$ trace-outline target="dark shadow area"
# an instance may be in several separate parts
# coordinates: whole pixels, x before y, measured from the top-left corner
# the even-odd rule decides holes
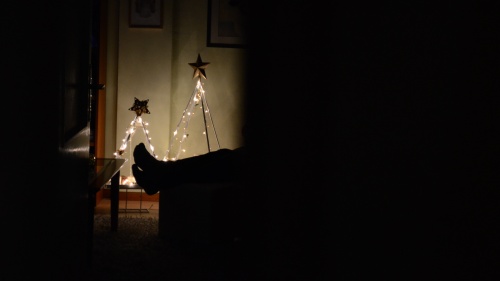
[[[248,139],[249,156],[248,179],[254,221],[251,225],[255,229],[254,261],[262,261],[264,280],[360,280],[395,277],[400,280],[435,278],[493,280],[499,276],[494,263],[499,260],[497,189],[498,178],[494,163],[499,151],[498,138],[493,135],[496,97],[499,56],[494,50],[499,46],[493,40],[493,14],[487,5],[390,3],[386,2],[356,4],[336,1],[329,8],[313,3],[289,2],[254,4],[250,13],[259,24],[251,25],[249,36],[247,122],[251,130]]]

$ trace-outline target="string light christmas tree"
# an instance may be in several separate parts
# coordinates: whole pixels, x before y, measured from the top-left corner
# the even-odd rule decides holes
[[[152,154],[156,159],[157,157],[154,152],[154,147],[151,143],[151,139],[149,136],[149,131],[146,129],[149,124],[142,119],[142,114],[150,114],[148,106],[149,99],[144,100],[140,100],[134,96],[134,102],[133,106],[128,109],[134,111],[136,115],[130,124],[126,131],[126,137],[124,138],[120,147],[114,154],[116,158],[122,158],[126,150],[129,146],[136,131],[138,126],[142,127],[144,135],[151,151]],[[131,175],[127,180],[127,182],[121,184],[135,184],[135,180]],[[132,174],[131,170],[129,174]],[[130,153],[132,155],[131,150]]]
[[[210,62],[203,62],[199,53],[196,62],[188,64],[194,69],[193,79],[197,78],[197,83],[179,122],[178,123],[170,141],[168,149],[163,160],[166,161],[173,161],[185,157],[180,153],[185,153],[184,142],[188,139],[189,135],[188,127],[192,118],[196,116],[199,109],[203,118],[204,126],[204,130],[202,133],[205,137],[209,152],[215,149],[211,146],[209,134],[212,133],[216,141],[216,149],[220,149],[220,145],[210,111],[206,98],[205,91],[201,82],[201,78],[207,79],[205,70],[209,63]]]

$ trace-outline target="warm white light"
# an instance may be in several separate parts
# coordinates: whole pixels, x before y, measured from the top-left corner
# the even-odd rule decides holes
[[[131,122],[129,127],[126,132],[127,135],[125,139],[122,140],[122,144],[117,152],[114,153],[115,157],[120,157],[124,152],[132,138],[136,131],[136,127],[137,125],[142,126],[146,139],[148,142],[151,148],[154,148],[151,144],[151,139],[148,134],[149,132],[150,131],[145,128],[148,124],[147,122],[145,123],[140,116],[135,116],[134,120]],[[152,153],[154,157],[158,157],[154,154],[154,149],[152,149]],[[139,124],[135,124],[138,122],[139,120]]]
[[[127,176],[129,177],[124,177],[120,179],[120,184],[122,185],[126,185],[130,187],[132,187],[136,182],[134,177],[132,176]]]
[[[209,109],[205,97],[205,92],[202,86],[201,79],[198,79],[195,88],[187,105],[183,112],[182,116],[174,132],[170,141],[169,147],[164,158],[165,159],[178,159],[180,153],[186,152],[186,149],[182,147],[184,140],[186,140],[189,135],[187,128],[192,121],[191,117],[197,117],[197,113],[201,112],[204,118],[203,119],[205,127],[205,131],[202,131],[202,135],[208,136],[209,132],[208,128],[210,127],[206,122],[212,122]],[[178,131],[181,126],[184,133],[180,141],[178,137]],[[215,128],[213,128],[213,133],[215,134],[215,138],[217,138],[215,131]],[[178,147],[175,149],[171,149],[174,145]],[[218,140],[216,139],[217,143],[219,147]],[[171,154],[177,154],[175,155],[169,155]],[[197,111],[199,107],[199,111]]]

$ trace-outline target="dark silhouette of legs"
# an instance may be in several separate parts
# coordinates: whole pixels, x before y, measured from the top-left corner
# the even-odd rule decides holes
[[[160,190],[177,186],[184,183],[206,183],[227,182],[237,180],[243,167],[244,148],[230,149],[222,149],[197,156],[173,161],[164,161],[158,160],[151,155],[142,142],[135,147],[133,154],[135,162],[132,166],[132,171],[138,185],[142,187],[147,194],[151,195],[156,193]]]

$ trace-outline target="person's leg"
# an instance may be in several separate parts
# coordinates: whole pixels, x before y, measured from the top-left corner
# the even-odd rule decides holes
[[[138,185],[144,188],[147,194],[154,194],[160,190],[176,186],[183,183],[209,183],[235,181],[241,172],[244,155],[244,148],[239,148],[234,150],[226,149],[222,149],[201,155],[174,161],[162,161],[155,158],[149,153],[143,143],[136,145],[133,155],[135,163],[132,167],[133,174]]]

